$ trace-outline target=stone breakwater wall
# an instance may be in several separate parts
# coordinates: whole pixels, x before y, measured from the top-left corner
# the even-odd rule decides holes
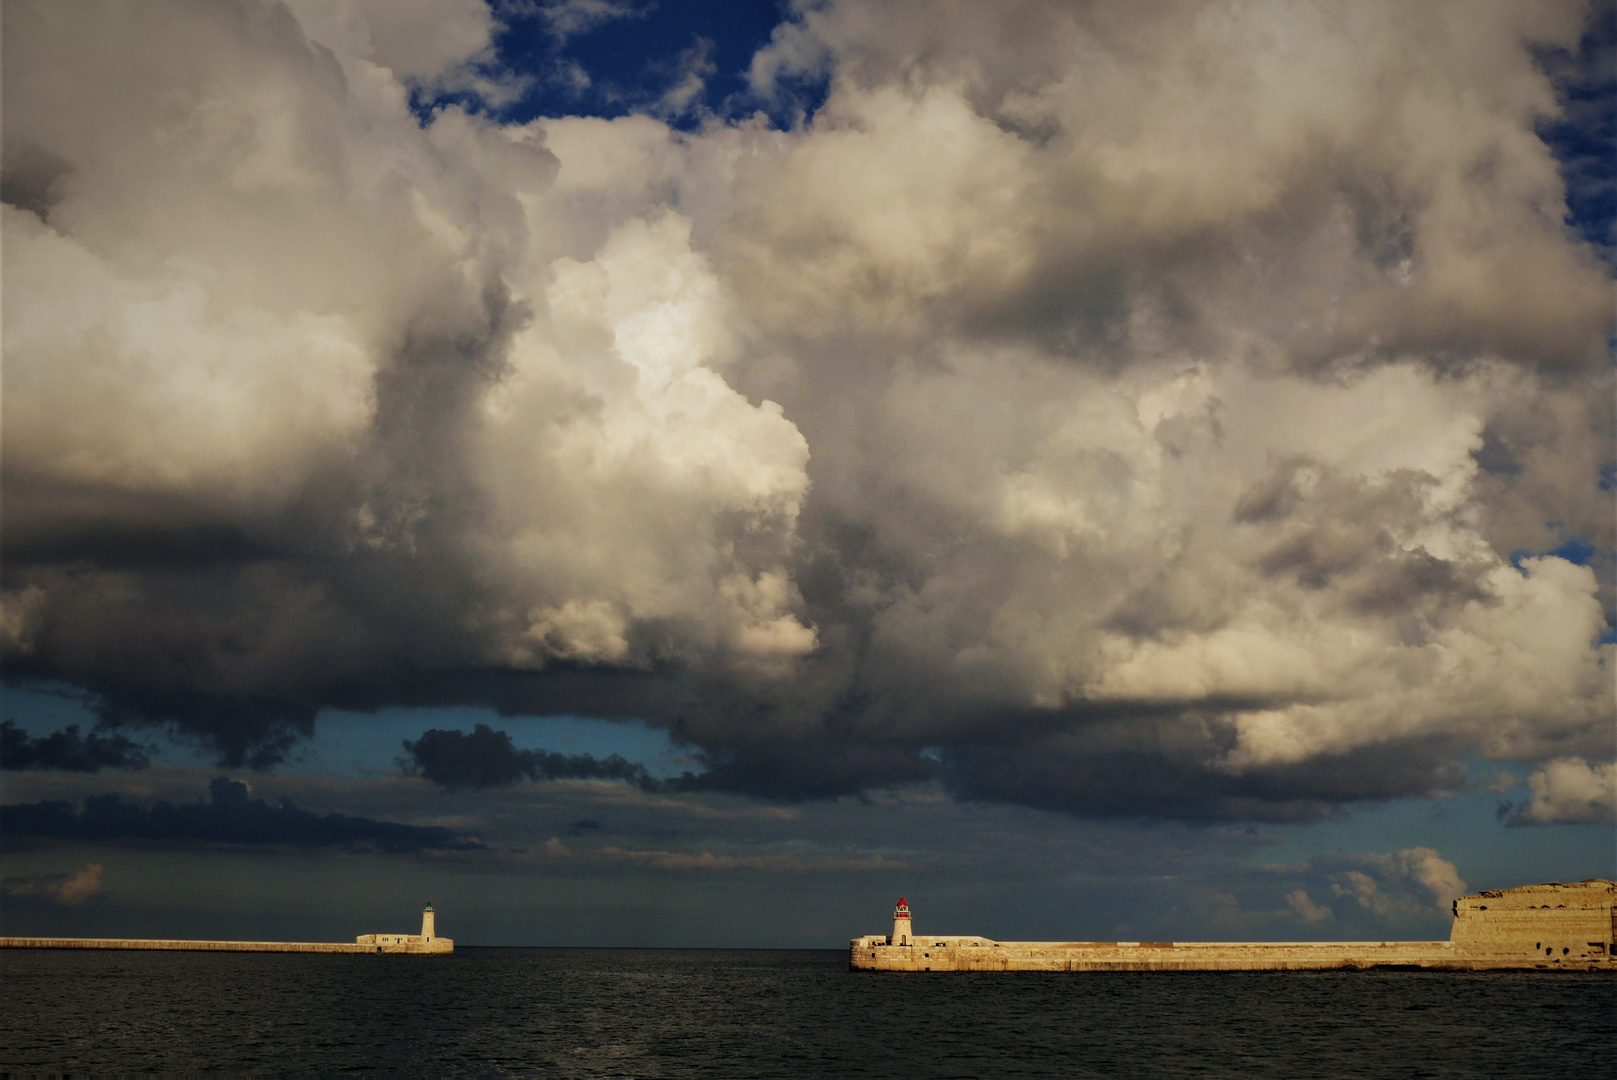
[[[1054,972],[1210,970],[1241,971],[1407,969],[1617,971],[1617,884],[1599,879],[1569,885],[1554,883],[1487,892],[1455,900],[1451,940],[1423,942],[1242,943],[1222,942],[1000,942],[981,937],[907,934],[910,945],[891,945],[892,936],[866,936],[850,941],[850,970],[903,971],[1050,971]]]
[[[851,970],[913,971],[1049,971],[1053,972],[1211,970],[1231,971],[1430,968],[1437,969],[1464,969],[1495,966],[1458,954],[1450,942],[1250,943],[1185,942],[1001,942],[917,935],[914,945],[902,948],[885,946],[885,938],[856,939],[850,946]]]
[[[0,937],[0,948],[27,949],[76,949],[308,953],[356,954],[398,953],[419,954],[447,954],[453,952],[453,942],[447,939],[436,939],[429,943],[377,944],[300,942],[211,941],[150,939],[20,937]]]

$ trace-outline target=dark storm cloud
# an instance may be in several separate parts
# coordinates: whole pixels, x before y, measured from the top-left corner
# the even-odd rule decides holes
[[[957,794],[1097,814],[1304,819],[1353,801],[1441,791],[1459,757],[1610,759],[1609,584],[1574,560],[1512,553],[1611,547],[1610,272],[1562,223],[1566,188],[1536,127],[1559,106],[1539,56],[1575,50],[1588,12],[1572,0],[1415,5],[1367,0],[1344,19],[1308,3],[1265,14],[1242,3],[968,5],[945,0],[797,5],[751,71],[761,101],[792,82],[827,88],[822,108],[785,131],[721,119],[684,133],[646,114],[504,125],[449,101],[508,101],[483,4],[373,5],[342,19],[306,4],[63,5],[17,1],[4,7],[6,370],[0,632],[7,679],[66,682],[92,695],[103,725],[174,730],[233,767],[274,768],[312,734],[322,710],[447,705],[644,720],[690,749],[704,773],[661,782],[630,761],[517,749],[501,731],[431,731],[408,744],[411,766],[441,786],[493,788],[524,778],[607,778],[655,791],[722,790],[779,799],[831,798],[935,779]],[[1576,124],[1585,83],[1557,75]]]
[[[1181,728],[1177,745],[1167,750],[1097,748],[1075,738],[1058,738],[1023,746],[955,748],[945,755],[944,785],[958,798],[992,801],[1013,801],[1045,809],[1098,817],[1176,818],[1194,820],[1313,821],[1337,816],[1344,805],[1362,801],[1431,796],[1453,791],[1464,785],[1464,769],[1446,759],[1446,747],[1413,743],[1370,747],[1340,755],[1316,757],[1296,764],[1233,772],[1207,766],[1234,741],[1211,730],[1199,738]]]
[[[149,809],[126,801],[117,793],[87,797],[77,811],[69,802],[51,801],[0,806],[0,831],[10,840],[55,839],[110,841],[194,842],[251,845],[284,845],[303,848],[342,846],[372,848],[388,852],[458,851],[483,849],[481,842],[443,827],[425,827],[333,813],[322,815],[303,810],[283,798],[276,807],[251,797],[248,785],[220,776],[209,784],[209,801],[177,804],[157,800]]]
[[[445,788],[486,788],[504,786],[523,780],[593,779],[623,781],[648,792],[723,791],[794,801],[856,795],[869,788],[922,781],[938,776],[937,762],[901,747],[862,746],[845,740],[779,743],[699,754],[705,767],[699,775],[688,772],[666,780],[653,776],[643,765],[614,754],[600,760],[589,754],[568,755],[541,749],[517,749],[509,734],[478,723],[472,732],[433,729],[403,743],[407,770]]]
[[[0,721],[0,769],[11,770],[41,769],[86,772],[96,772],[103,768],[122,769],[141,769],[150,764],[144,747],[120,734],[103,735],[94,731],[82,737],[76,724],[45,736],[31,737],[10,720]]]
[[[487,788],[512,784],[523,778],[536,780],[595,779],[624,781],[646,790],[659,790],[663,785],[642,766],[615,754],[599,760],[589,754],[569,755],[541,750],[517,749],[509,734],[479,723],[469,735],[459,730],[429,729],[415,741],[405,740],[403,746],[409,756],[405,763],[408,769],[445,788]]]

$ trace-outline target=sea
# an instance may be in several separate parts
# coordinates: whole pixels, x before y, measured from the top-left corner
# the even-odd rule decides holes
[[[452,957],[0,950],[0,1068],[3,1072],[509,1074],[566,1077],[1355,1077],[1553,1078],[1612,1076],[1617,1048],[1617,977],[1597,974],[1387,972],[1251,973],[850,973],[844,951],[457,948]]]

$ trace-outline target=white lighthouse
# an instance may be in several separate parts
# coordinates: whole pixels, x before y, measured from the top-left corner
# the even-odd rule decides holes
[[[421,936],[424,942],[433,942],[435,935],[435,910],[429,901],[424,910]]]
[[[910,946],[912,942],[912,927],[910,910],[905,899],[901,897],[898,901],[893,916],[894,920],[892,934],[887,944],[891,946]]]

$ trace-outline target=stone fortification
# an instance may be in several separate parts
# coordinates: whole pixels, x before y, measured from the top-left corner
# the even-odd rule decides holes
[[[1611,964],[1617,936],[1617,908],[1614,904],[1614,885],[1608,881],[1588,881],[1569,885],[1554,883],[1488,891],[1454,900],[1451,942],[1468,953],[1518,961],[1533,967],[1576,965],[1596,955]]]
[[[447,954],[453,952],[453,940],[436,936],[433,907],[428,903],[423,916],[423,932],[419,935],[372,934],[359,936],[354,943],[228,941],[145,939],[30,937],[0,937],[0,948],[33,949],[88,949],[121,950],[262,952],[350,954]]]
[[[1553,883],[1486,892],[1457,899],[1453,906],[1455,918],[1449,941],[1412,942],[1254,943],[1204,942],[1000,942],[981,937],[914,934],[908,906],[901,899],[902,935],[895,912],[895,935],[858,937],[850,943],[850,969],[893,971],[989,971],[1298,970],[1415,968],[1461,970],[1491,969],[1613,971],[1617,940],[1617,887],[1609,880],[1594,879],[1574,884]]]

